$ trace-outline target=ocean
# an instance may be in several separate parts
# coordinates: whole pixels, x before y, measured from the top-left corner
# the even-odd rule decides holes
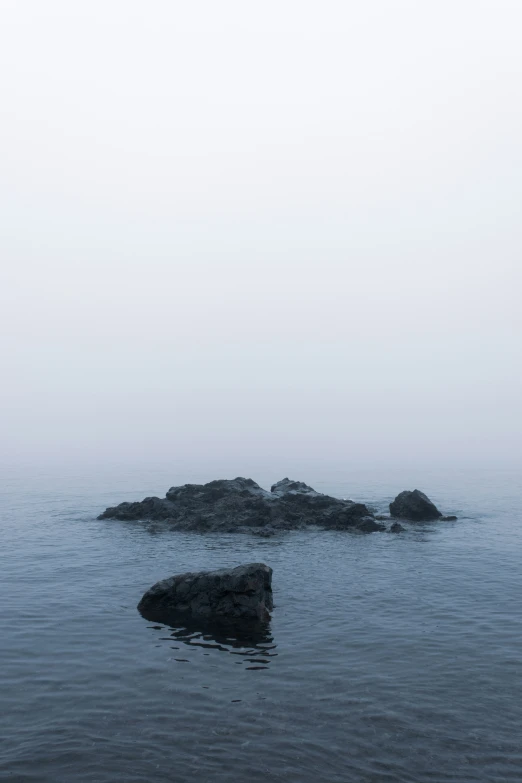
[[[268,539],[247,535],[192,534],[163,531],[145,523],[95,519],[106,506],[154,494],[163,495],[172,484],[235,477],[228,473],[183,472],[182,468],[113,466],[79,470],[70,465],[62,470],[6,470],[1,485],[0,516],[0,779],[20,783],[233,783],[281,781],[288,783],[520,783],[522,775],[522,483],[515,469],[353,470],[325,472],[312,466],[291,478],[307,482],[319,491],[368,503],[382,513],[398,491],[417,487],[427,493],[444,513],[457,513],[458,521],[411,525],[405,533],[359,535],[330,531],[285,532]],[[268,635],[252,643],[149,623],[135,610],[142,593],[157,580],[182,571],[233,566],[258,560],[272,566],[275,608]],[[250,476],[266,487],[284,476],[267,471]]]

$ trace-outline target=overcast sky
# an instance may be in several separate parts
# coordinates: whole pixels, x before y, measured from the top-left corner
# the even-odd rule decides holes
[[[350,461],[455,459],[466,462],[520,459],[522,435],[521,287],[522,233],[522,4],[517,0],[265,0],[256,3],[243,0],[102,0],[0,0],[0,301],[2,372],[0,387],[1,446],[5,458],[126,459],[135,452],[159,459],[209,460],[224,469],[258,458],[292,466],[301,458],[338,466]]]

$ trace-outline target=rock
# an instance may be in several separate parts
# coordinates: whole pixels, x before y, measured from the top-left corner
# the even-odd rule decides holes
[[[164,500],[156,497],[149,497],[139,502],[124,502],[115,507],[109,508],[101,515],[97,518],[114,518],[125,521],[132,520],[137,520],[145,518],[159,520],[168,518],[169,514],[169,509]]]
[[[172,625],[198,623],[266,623],[270,618],[270,611],[273,607],[272,588],[272,569],[263,563],[253,563],[234,568],[212,571],[192,572],[170,577],[155,584],[144,594],[138,605],[138,610],[148,620]]]
[[[363,533],[382,532],[386,531],[386,526],[378,522],[376,522],[374,518],[368,517],[364,517],[357,526],[356,530]]]
[[[306,484],[286,478],[272,486],[271,492],[266,491],[251,479],[239,477],[232,480],[216,480],[203,485],[187,484],[169,489],[164,499],[154,497],[131,503],[126,502],[108,509],[100,515],[98,519],[136,520],[140,519],[153,521],[177,530],[204,532],[248,532],[269,536],[281,530],[300,529],[313,525],[328,529],[370,532],[385,530],[385,526],[377,523],[373,514],[365,504],[331,497],[318,492]]]
[[[439,519],[442,515],[441,513],[428,497],[423,493],[416,489],[412,491],[402,491],[389,506],[392,517],[407,519],[413,521],[425,521]]]
[[[449,516],[444,516],[440,517],[440,520],[443,521],[455,521],[459,518],[457,516],[453,515],[447,515]]]
[[[166,499],[174,503],[183,500],[190,502],[194,501],[199,502],[214,502],[236,494],[243,497],[260,498],[270,497],[270,493],[260,487],[255,481],[241,477],[231,480],[215,480],[203,485],[195,484],[187,484],[177,487],[171,487],[166,494]]]
[[[405,531],[405,528],[399,523],[398,522],[394,522],[390,527],[388,532],[393,533],[400,533]]]
[[[382,515],[379,515],[375,516],[375,519],[379,521],[388,521],[390,520],[390,516],[380,514]]]
[[[285,478],[284,479],[271,486],[271,492],[280,496],[288,494],[297,494],[295,493],[308,494],[312,493],[315,495],[319,494],[312,488],[303,482],[295,481]]]
[[[378,523],[364,504],[352,503],[351,504],[332,513],[329,519],[324,521],[323,526],[328,529],[341,530],[345,530],[350,529],[356,532],[362,532],[367,533],[385,531],[386,529],[385,525]]]

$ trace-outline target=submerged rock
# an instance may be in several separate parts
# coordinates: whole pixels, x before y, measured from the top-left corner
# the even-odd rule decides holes
[[[390,527],[388,532],[393,533],[400,533],[405,531],[405,528],[399,523],[398,522],[394,522]]]
[[[253,563],[234,568],[212,571],[192,572],[174,576],[156,583],[143,596],[137,608],[145,618],[151,621],[169,624],[234,623],[266,623],[270,618],[270,612],[273,607],[272,586],[272,568],[262,563]]]
[[[184,530],[222,532],[251,532],[263,535],[271,535],[280,530],[299,529],[312,525],[327,529],[369,532],[385,530],[385,526],[378,523],[370,510],[363,504],[331,497],[318,492],[302,482],[293,481],[287,478],[273,485],[269,493],[251,479],[239,477],[232,480],[216,480],[203,485],[197,484],[187,484],[169,489],[165,498],[150,497],[138,502],[130,503],[126,502],[107,509],[97,518],[102,519],[135,520],[144,519],[162,523],[173,529]]]
[[[442,517],[442,514],[427,496],[419,490],[416,489],[412,491],[402,491],[389,506],[392,517],[407,519],[413,521],[425,521],[438,519]]]

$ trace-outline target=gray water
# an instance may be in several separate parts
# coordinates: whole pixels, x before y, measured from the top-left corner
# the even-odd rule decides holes
[[[522,568],[521,485],[516,472],[460,471],[378,475],[370,471],[324,476],[313,472],[292,476],[331,494],[369,502],[382,510],[397,491],[419,485],[444,511],[459,513],[459,522],[420,525],[401,535],[377,534],[359,536],[336,532],[291,532],[266,540],[248,536],[179,534],[155,530],[145,524],[95,520],[108,504],[164,492],[171,484],[229,476],[176,474],[166,469],[130,472],[120,469],[28,476],[13,470],[4,476],[1,495],[0,549],[0,779],[19,782],[160,783],[164,781],[376,783],[469,783],[522,780]],[[186,570],[236,565],[261,560],[273,567],[275,607],[269,637],[249,645],[150,624],[135,611],[142,592],[160,578]],[[266,486],[282,475],[252,476]]]

